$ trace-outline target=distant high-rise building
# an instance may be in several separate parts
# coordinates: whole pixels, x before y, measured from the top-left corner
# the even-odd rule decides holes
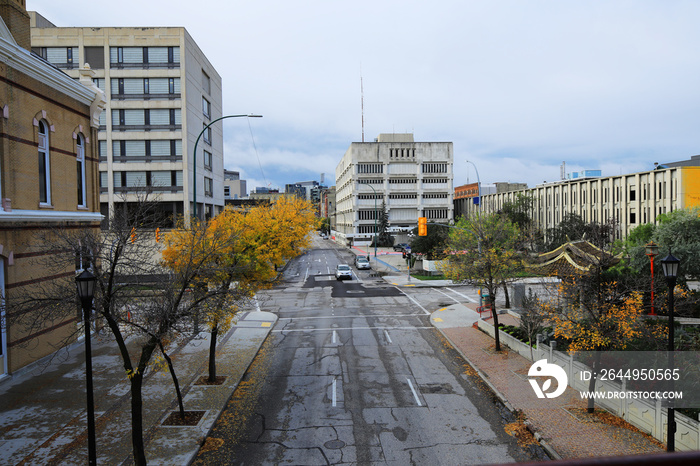
[[[57,27],[35,12],[30,12],[32,20],[31,37],[32,51],[74,78],[78,78],[78,67],[87,62],[95,72],[94,82],[108,95],[107,109],[100,120],[99,144],[100,194],[101,211],[107,218],[118,205],[132,202],[145,192],[152,192],[158,199],[163,223],[171,223],[176,215],[192,216],[195,197],[198,217],[210,217],[220,212],[224,205],[223,172],[223,134],[221,125],[210,126],[199,141],[196,159],[192,156],[196,139],[208,124],[222,115],[221,77],[186,30],[180,27],[129,28],[111,27]]]
[[[246,180],[240,180],[240,173],[236,171],[224,170],[224,197],[226,200],[235,199],[239,199],[247,197],[247,185]]]

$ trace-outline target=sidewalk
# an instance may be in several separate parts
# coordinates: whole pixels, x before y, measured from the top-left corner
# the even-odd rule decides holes
[[[552,457],[568,459],[601,456],[615,456],[665,452],[665,446],[614,417],[586,413],[586,403],[580,399],[578,392],[569,387],[563,395],[557,398],[544,400],[537,398],[528,381],[527,374],[532,362],[503,346],[501,353],[496,353],[494,339],[472,326],[480,319],[474,305],[457,304],[435,311],[431,316],[431,322],[465,358],[486,384],[512,412],[521,412],[544,447]],[[498,318],[507,324],[517,323],[513,317],[503,314]]]
[[[374,255],[374,248],[357,247],[353,246],[350,250],[356,255],[361,255],[368,256],[373,270],[384,273],[384,280],[391,284],[398,286],[426,287],[447,286],[453,284],[451,280],[421,280],[409,276],[407,270],[407,264],[401,252],[394,252],[392,248],[381,247],[377,249],[377,256]]]
[[[197,385],[198,378],[207,374],[209,334],[205,332],[171,354],[183,395],[186,410],[205,411],[197,426],[187,427],[168,427],[160,425],[170,413],[178,409],[172,380],[167,370],[147,374],[143,389],[144,440],[149,464],[188,464],[197,453],[202,442],[215,422],[277,320],[277,316],[268,312],[247,312],[242,314],[238,322],[221,340],[218,347],[217,375],[227,377],[222,385]],[[87,464],[84,349],[80,343],[67,352],[61,350],[56,357],[0,384],[0,464]],[[132,458],[129,384],[125,377],[121,360],[109,336],[93,336],[93,370],[98,464],[130,464]]]

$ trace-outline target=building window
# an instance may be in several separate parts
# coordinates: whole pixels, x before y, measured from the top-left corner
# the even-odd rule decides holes
[[[39,124],[38,164],[39,168],[39,195],[40,204],[47,205],[51,205],[50,161],[49,144],[48,126],[45,121],[41,120]]]
[[[37,47],[32,48],[32,52],[44,59],[58,68],[69,69],[77,68],[78,54],[78,47]]]
[[[76,155],[77,167],[77,189],[78,207],[87,207],[86,196],[87,191],[86,186],[86,168],[84,138],[80,133],[77,137],[77,143],[76,147],[77,151]]]
[[[202,71],[202,87],[205,93],[211,95],[211,83],[210,78],[207,73],[203,70]]]
[[[213,167],[212,160],[213,160],[212,153],[208,151],[204,150],[203,152],[204,156],[204,165],[205,169],[212,170],[212,165]]]
[[[202,97],[202,108],[204,117],[208,119],[211,119],[211,105],[209,101],[206,98]]]
[[[208,144],[209,145],[211,145],[212,138],[212,134],[211,127],[207,126],[207,124],[203,123],[204,130],[203,131],[203,136],[204,142]]]
[[[213,179],[206,177],[204,177],[204,188],[205,196],[209,197],[213,197]]]
[[[92,69],[104,69],[104,47],[100,46],[85,46],[84,51],[85,62],[89,64]]]

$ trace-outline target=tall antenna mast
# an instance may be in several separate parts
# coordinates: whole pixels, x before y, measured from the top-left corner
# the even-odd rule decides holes
[[[364,100],[363,83],[363,79],[361,74],[361,108],[362,128],[362,141],[363,143],[365,139],[364,136]]]

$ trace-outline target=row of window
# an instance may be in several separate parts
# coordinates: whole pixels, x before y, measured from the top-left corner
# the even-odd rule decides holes
[[[49,126],[46,121],[42,120],[38,122],[38,157],[39,191],[39,200],[40,206],[48,207],[52,205],[51,164],[51,160],[49,134]],[[78,134],[76,140],[76,166],[77,204],[79,208],[87,208],[86,168],[85,149],[85,139],[82,134]]]
[[[140,188],[149,187],[158,190],[159,188],[165,190],[181,190],[183,183],[183,172],[179,170],[164,170],[162,171],[117,171],[113,172],[113,181],[115,190],[127,191],[132,189],[136,191]],[[108,172],[100,172],[100,187],[102,191],[106,191],[108,186]]]
[[[357,165],[357,173],[360,174],[368,173],[379,174],[383,173],[383,164],[379,163],[362,163]]]
[[[652,193],[656,195],[656,199],[662,199],[666,198],[666,181],[654,183],[655,184],[643,183],[642,190],[643,200],[647,200]],[[612,203],[621,202],[621,190],[620,186],[610,188],[606,186],[599,190],[603,203],[608,203],[610,191],[612,194]],[[580,195],[578,190],[572,190],[570,198],[573,206],[577,205],[578,199],[582,205],[586,205],[588,201],[586,189],[580,189]],[[590,189],[590,198],[591,204],[595,205],[598,201],[598,195],[599,191],[595,186]],[[636,201],[636,190],[634,186],[630,186],[628,201]],[[562,205],[567,206],[569,190],[566,190],[561,193]],[[560,195],[557,191],[554,195],[554,204],[556,207],[559,203]],[[546,199],[547,205],[551,205],[552,200],[549,194]],[[540,200],[538,206],[542,208],[542,201]],[[673,194],[673,188],[670,193]]]
[[[170,161],[174,158],[181,159],[182,155],[182,140],[112,140],[112,150],[113,160],[117,162],[140,162],[166,159]],[[98,151],[101,161],[106,161],[107,153],[107,140],[99,141]]]
[[[383,184],[383,180],[381,179],[358,179],[358,183],[361,184]]]
[[[422,163],[422,173],[430,173],[428,174],[437,173],[448,173],[448,163]]]
[[[415,178],[390,178],[389,181],[390,184],[415,184],[417,183],[417,179]]]
[[[389,178],[388,182],[391,184],[416,184],[419,180],[416,178]],[[425,178],[421,180],[425,184],[447,184],[449,179],[445,178]],[[361,178],[356,181],[360,184],[383,184],[384,180],[377,178]]]
[[[140,67],[146,68],[153,67],[165,67],[169,68],[178,67],[180,63],[180,47],[152,47],[110,47],[110,66],[117,68]],[[32,47],[32,52],[46,60],[50,63],[60,68],[68,69],[79,68],[79,47]],[[104,46],[85,46],[84,51],[84,62],[89,63],[92,69],[105,69]]]
[[[169,109],[112,109],[112,129],[116,131],[166,130],[173,130],[180,129],[181,125],[181,109]],[[102,112],[100,120],[100,126],[106,126],[106,121],[105,112]]]
[[[415,158],[415,148],[389,148],[389,154],[390,158]]]
[[[111,94],[113,99],[131,99],[148,100],[152,98],[166,98],[170,99],[179,98],[181,93],[181,89],[180,78],[113,78],[111,81]],[[104,87],[104,78],[100,78],[102,83],[95,83],[100,87],[100,84]]]
[[[390,193],[388,197],[391,199],[417,199],[418,195],[415,193]],[[448,193],[425,193],[420,196],[424,199],[448,199]],[[360,200],[372,200],[376,199],[380,200],[384,199],[382,194],[358,194],[357,198]]]
[[[448,217],[448,209],[424,209],[423,214],[425,215],[422,215],[428,219],[447,219]]]
[[[358,211],[358,219],[361,220],[374,220],[379,218],[379,211],[377,210],[362,210]]]

